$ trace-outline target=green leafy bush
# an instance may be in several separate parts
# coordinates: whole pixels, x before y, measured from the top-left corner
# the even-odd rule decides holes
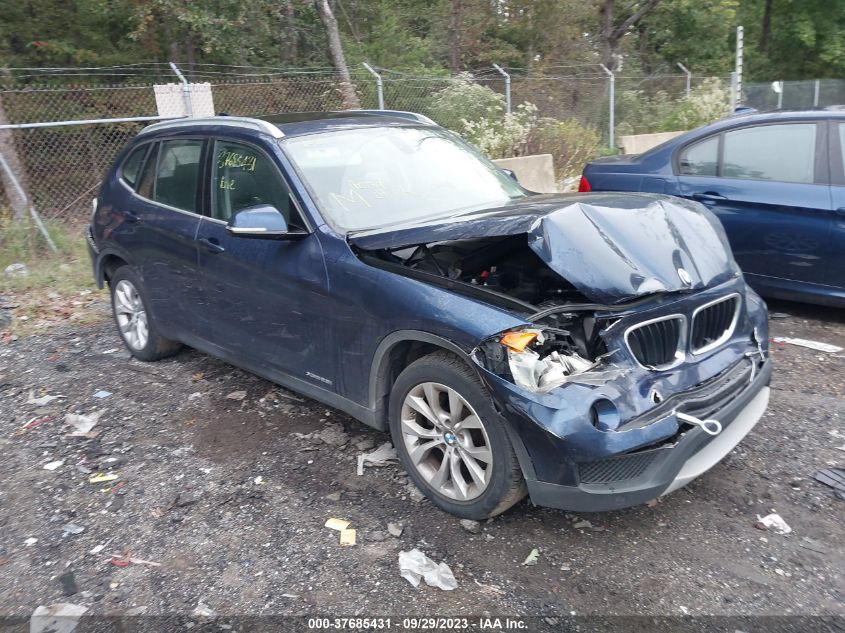
[[[442,126],[458,132],[463,128],[463,120],[475,122],[484,119],[490,119],[503,116],[505,109],[505,100],[503,95],[497,93],[488,87],[474,82],[472,75],[468,73],[462,73],[449,80],[447,86],[434,94],[431,106],[432,118]]]
[[[547,153],[553,156],[556,180],[559,182],[567,178],[579,175],[585,163],[592,159],[598,154],[601,141],[599,131],[594,127],[583,124],[576,119],[559,120],[551,118],[543,118],[538,121],[536,128],[532,133],[527,146],[527,154],[542,154]]]

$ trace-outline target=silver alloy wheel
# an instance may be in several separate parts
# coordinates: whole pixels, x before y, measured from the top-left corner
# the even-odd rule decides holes
[[[114,292],[114,307],[116,320],[122,336],[128,345],[134,350],[142,350],[147,344],[149,337],[149,331],[146,312],[140,296],[134,285],[129,281],[124,279],[118,282]]]
[[[406,450],[414,467],[421,477],[439,493],[452,499],[463,501],[475,499],[485,491],[490,482],[493,461],[491,444],[483,423],[469,403],[455,390],[445,385],[433,382],[424,382],[412,388],[405,398],[401,411],[401,431]]]

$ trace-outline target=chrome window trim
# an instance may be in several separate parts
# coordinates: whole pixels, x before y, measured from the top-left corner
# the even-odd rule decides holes
[[[629,352],[634,360],[639,366],[649,370],[665,370],[673,368],[684,362],[686,358],[686,352],[685,348],[689,333],[688,320],[684,314],[678,313],[663,316],[636,323],[628,327],[625,331],[623,337]],[[657,366],[651,366],[640,363],[630,346],[629,337],[633,331],[642,327],[655,323],[679,318],[681,322],[679,330],[678,341],[676,347],[674,360],[669,363]]]
[[[731,338],[736,329],[742,303],[740,293],[730,293],[697,307],[692,314],[691,321],[689,347],[692,354],[696,356],[703,354],[720,346]],[[692,335],[695,327],[695,319],[701,311],[725,301],[729,300],[735,298],[735,308],[732,320],[729,326],[721,337],[699,349],[693,347]]]
[[[276,126],[265,120],[247,117],[220,116],[218,117],[191,118],[172,120],[153,124],[144,128],[138,135],[164,130],[169,130],[206,125],[235,127],[257,131],[267,134],[276,139],[284,138],[283,132]]]

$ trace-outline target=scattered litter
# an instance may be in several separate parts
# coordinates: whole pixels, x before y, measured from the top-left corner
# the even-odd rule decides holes
[[[116,353],[119,350],[119,348],[111,348],[100,352],[105,355]]]
[[[120,477],[114,473],[99,473],[89,479],[89,483],[94,484],[110,482],[118,479]]]
[[[29,547],[37,543],[39,539],[32,537],[25,539],[24,544]]]
[[[228,399],[237,401],[241,401],[245,399],[248,393],[244,390],[240,390],[229,393],[226,397]]]
[[[364,468],[366,465],[379,467],[388,465],[390,462],[394,462],[398,460],[396,450],[389,441],[384,443],[372,452],[359,455],[357,463],[357,475],[362,477]]]
[[[522,564],[524,566],[535,566],[538,562],[539,555],[539,551],[537,548],[533,548]]]
[[[200,600],[195,608],[191,614],[192,618],[213,618],[217,617],[217,613],[211,608],[207,605],[201,600]]]
[[[78,593],[78,589],[73,572],[69,571],[57,577],[62,588],[63,594],[68,597]]]
[[[351,522],[341,519],[333,518],[329,518],[324,525],[326,527],[330,529],[341,531],[347,529]]]
[[[394,537],[399,538],[402,534],[405,528],[400,524],[390,522],[387,526],[388,533]]]
[[[96,555],[100,553],[105,548],[105,544],[98,544],[89,551],[89,554]]]
[[[780,319],[789,318],[791,315],[781,312],[770,312],[768,316],[769,316],[770,319]]]
[[[685,606],[679,606],[679,610],[684,614],[687,615],[689,614],[689,608]]]
[[[572,528],[581,529],[592,529],[593,527],[592,523],[587,520],[582,520],[573,524]]]
[[[113,393],[108,391],[102,390],[100,390],[93,394],[93,398],[104,399],[110,397]]]
[[[76,535],[81,534],[85,528],[74,523],[70,522],[63,526],[63,531],[65,534]]]
[[[65,463],[65,460],[57,460],[49,462],[43,466],[43,469],[50,471],[54,471]]]
[[[324,498],[329,501],[336,502],[341,500],[342,493],[338,491],[339,492],[334,492],[327,495],[326,494]]]
[[[349,440],[348,434],[343,430],[343,426],[339,424],[331,424],[315,435],[316,437],[324,443],[331,446],[340,447],[345,446]]]
[[[4,275],[9,278],[18,277],[24,277],[28,275],[29,271],[26,264],[18,262],[10,264],[4,269]]]
[[[87,611],[87,607],[68,603],[54,603],[56,604],[38,606],[31,615],[29,633],[71,633],[77,626],[82,615]]]
[[[350,528],[340,530],[340,537],[339,544],[342,546],[354,546],[356,543],[356,529]]]
[[[473,534],[477,534],[481,533],[482,529],[481,524],[477,521],[466,519],[462,519],[460,522],[461,527],[467,531]]]
[[[504,590],[497,585],[489,585],[481,583],[477,579],[473,579],[475,583],[480,589],[480,591],[488,595],[494,596],[499,596],[504,594]]]
[[[777,343],[786,343],[828,353],[837,353],[843,351],[842,347],[837,346],[830,344],[806,339],[787,337],[774,337],[772,340]]]
[[[763,517],[758,516],[758,520],[754,527],[760,529],[773,531],[778,534],[784,535],[792,532],[792,529],[776,512]]]
[[[30,389],[26,403],[32,405],[39,406],[44,406],[52,401],[58,399],[65,397],[60,395],[59,396],[45,395],[41,397],[37,398],[34,397],[34,391]]]
[[[823,484],[833,488],[837,497],[842,500],[845,500],[845,470],[838,468],[830,468],[817,471],[812,477]]]
[[[69,413],[65,415],[64,423],[74,428],[75,433],[84,434],[90,433],[97,424],[103,412],[101,411],[97,411],[87,415]]]
[[[414,587],[418,587],[422,579],[429,586],[436,587],[446,591],[457,588],[457,582],[449,566],[442,562],[438,565],[419,550],[415,548],[408,552],[400,551],[398,557],[401,576],[410,582]]]
[[[266,485],[266,482],[260,474],[259,476],[255,477],[253,481],[254,485]]]
[[[25,431],[36,427],[40,425],[53,420],[55,416],[49,415],[44,415],[46,416],[35,417],[29,420],[23,424],[18,433],[21,433]]]
[[[115,567],[126,567],[131,564],[137,564],[155,566],[161,566],[161,563],[155,562],[134,557],[132,557],[129,550],[125,550],[122,554],[112,554],[110,561]]]

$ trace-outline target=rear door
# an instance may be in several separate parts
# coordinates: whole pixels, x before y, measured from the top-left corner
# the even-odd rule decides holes
[[[191,328],[193,323],[192,314],[199,300],[197,271],[198,255],[195,239],[199,224],[200,168],[206,141],[199,138],[175,138],[160,141],[152,144],[137,175],[123,175],[124,184],[133,189],[132,202],[122,215],[121,242],[137,264],[151,305],[152,316],[167,334],[174,337]]]
[[[833,254],[828,263],[825,280],[828,285],[840,288],[845,288],[845,168],[845,121],[831,121],[830,128],[830,146],[831,188],[833,215],[833,224],[831,236],[831,249]]]
[[[333,391],[336,371],[330,323],[332,316],[327,298],[328,286],[322,248],[317,234],[312,232],[303,238],[294,240],[258,239],[231,235],[226,228],[227,221],[239,210],[259,204],[273,205],[285,216],[289,227],[306,229],[305,221],[292,199],[286,182],[272,157],[258,146],[238,140],[219,138],[215,141],[206,180],[210,186],[210,217],[203,218],[198,235],[200,268],[214,344],[248,364],[284,373]]]
[[[824,122],[802,121],[735,128],[683,147],[675,156],[681,196],[701,201],[718,215],[725,228],[738,263],[747,274],[768,278],[824,284],[826,262],[832,254],[831,233],[833,225],[827,160],[826,129]]]

